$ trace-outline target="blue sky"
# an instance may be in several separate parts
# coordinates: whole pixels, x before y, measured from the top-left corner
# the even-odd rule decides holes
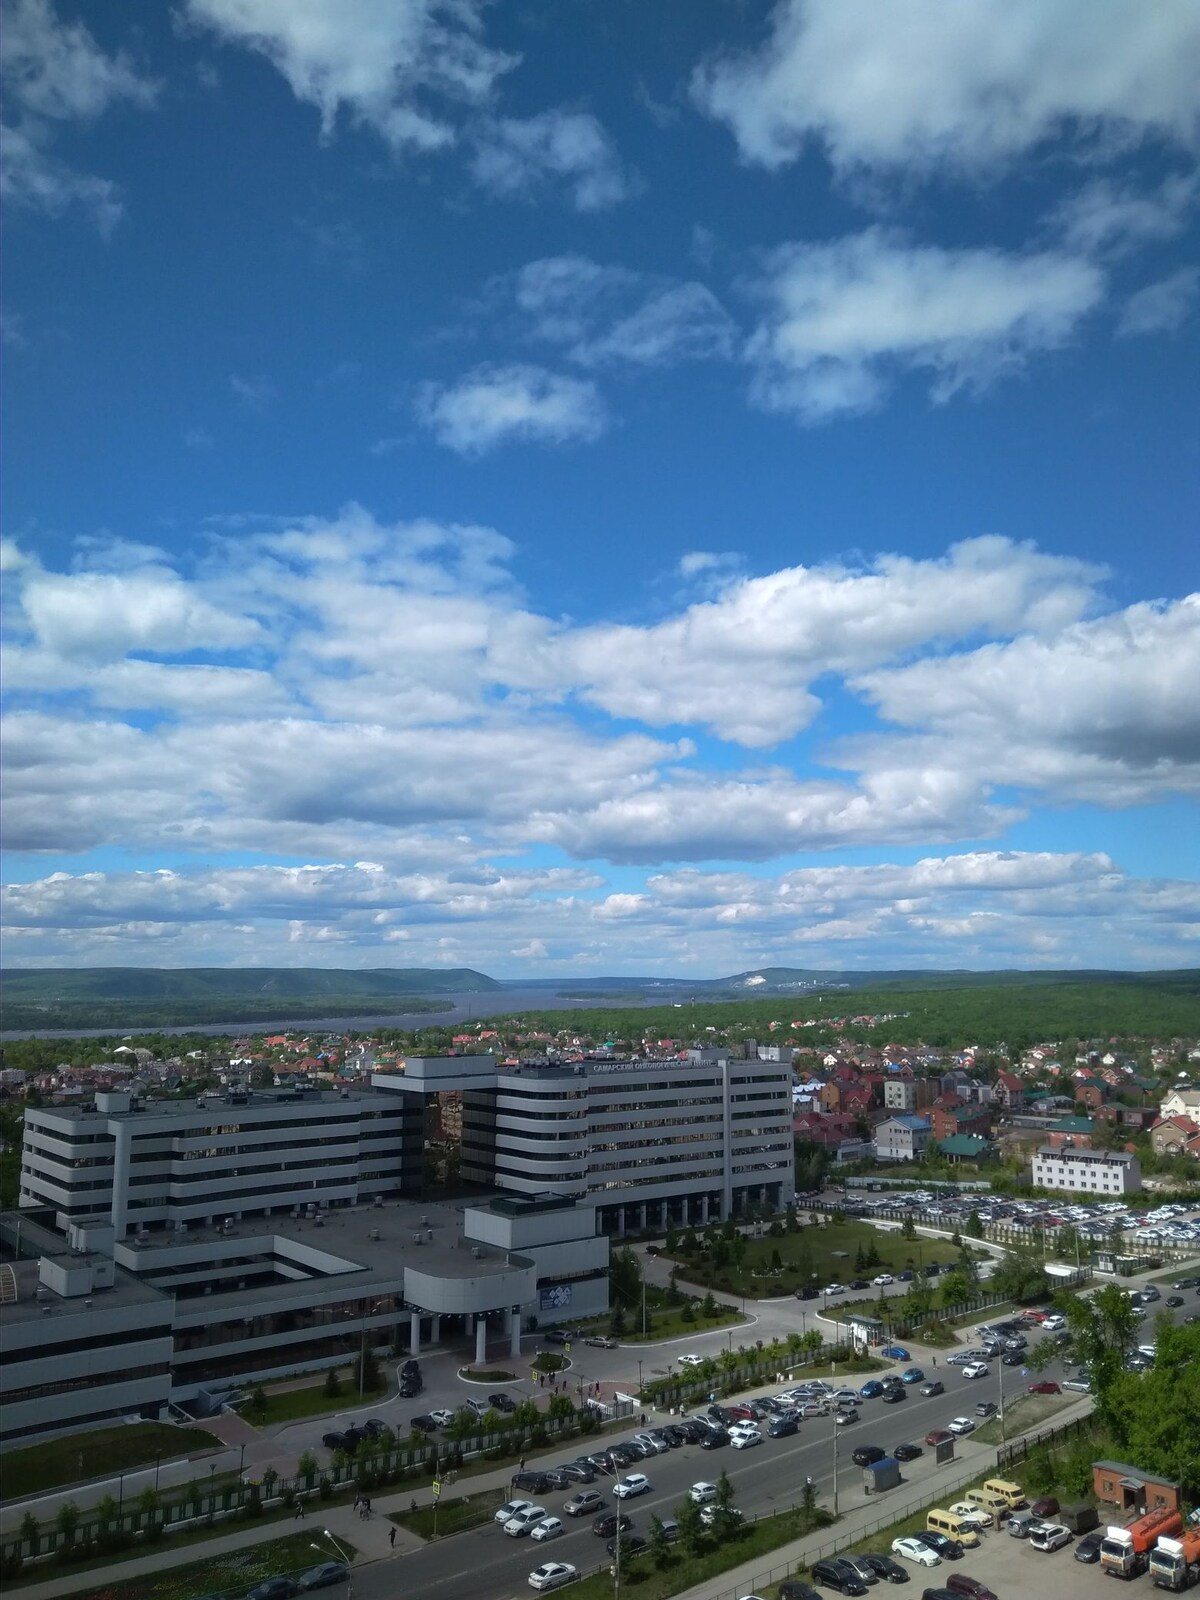
[[[502,6],[462,0],[184,0],[169,9],[5,0],[5,963],[471,965],[502,975],[730,972],[750,967],[1195,966],[1200,640],[1197,582],[1200,14],[1190,0],[894,0]]]

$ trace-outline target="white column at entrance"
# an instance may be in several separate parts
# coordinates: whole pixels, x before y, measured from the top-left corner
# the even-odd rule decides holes
[[[413,1309],[410,1313],[410,1356],[417,1357],[420,1353],[420,1312]]]
[[[701,1197],[701,1224],[707,1226],[709,1219],[709,1202],[707,1194]]]
[[[440,1336],[440,1314],[433,1314],[431,1318],[431,1343],[435,1344],[439,1342]]]
[[[521,1316],[519,1307],[512,1307],[507,1313],[510,1338],[510,1355],[514,1358],[519,1358],[521,1353]]]
[[[648,1212],[647,1204],[644,1203],[639,1206],[639,1232],[643,1233],[647,1230]]]
[[[476,1316],[475,1330],[476,1338],[475,1360],[476,1365],[481,1367],[486,1364],[486,1347],[487,1327],[486,1316]]]

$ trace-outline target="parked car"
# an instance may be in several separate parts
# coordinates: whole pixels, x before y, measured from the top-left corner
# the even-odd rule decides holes
[[[530,1504],[513,1514],[503,1526],[503,1532],[510,1537],[519,1538],[529,1533],[534,1525],[542,1520],[547,1514],[545,1507],[534,1504]]]
[[[1042,1380],[1029,1385],[1029,1394],[1056,1394],[1061,1393],[1061,1386],[1055,1382]]]
[[[823,1600],[818,1591],[814,1589],[806,1582],[802,1580],[791,1579],[779,1584],[779,1600]],[[745,1597],[745,1600],[752,1600],[752,1597]]]
[[[870,1445],[864,1445],[854,1448],[852,1459],[855,1465],[866,1467],[885,1458],[886,1453],[881,1447]]]
[[[487,1396],[489,1406],[499,1412],[506,1414],[515,1410],[515,1402],[507,1393],[497,1392]]]
[[[917,1565],[929,1567],[941,1564],[941,1556],[931,1547],[925,1544],[918,1537],[910,1536],[899,1537],[893,1541],[891,1548],[893,1554],[901,1556]]]
[[[555,1487],[548,1474],[541,1471],[525,1471],[514,1474],[510,1481],[513,1488],[522,1491],[527,1494],[544,1495]]]
[[[261,1582],[247,1594],[246,1600],[288,1600],[300,1592],[297,1582],[289,1577],[271,1577]]]
[[[721,1508],[714,1504],[711,1504],[702,1508],[700,1515],[701,1524],[708,1528],[715,1525],[717,1517],[722,1514]],[[723,1516],[730,1521],[737,1523],[743,1521],[743,1512],[737,1508],[732,1506],[725,1508]]]
[[[1182,1295],[1172,1294],[1166,1297],[1164,1304],[1170,1308],[1177,1308],[1185,1303]]]
[[[1072,1541],[1073,1536],[1068,1528],[1061,1523],[1046,1522],[1037,1524],[1029,1533],[1029,1542],[1031,1547],[1040,1551],[1056,1551]]]
[[[959,1560],[963,1554],[962,1544],[942,1533],[925,1529],[913,1536],[932,1549],[945,1560]]]
[[[699,1445],[702,1450],[711,1450],[727,1446],[730,1441],[729,1433],[723,1428],[715,1427],[707,1430],[706,1434],[699,1440]]]
[[[862,1556],[847,1554],[838,1558],[844,1566],[849,1567],[861,1581],[869,1586],[877,1583],[879,1575],[868,1561]]]
[[[893,1458],[902,1463],[910,1462],[919,1458],[923,1453],[922,1448],[914,1443],[905,1442],[895,1446],[891,1452]]]
[[[572,1339],[570,1330],[559,1328],[552,1328],[543,1332],[542,1337],[545,1343],[558,1346],[566,1345]]]
[[[322,1435],[322,1443],[324,1447],[332,1451],[352,1452],[353,1446],[347,1434],[340,1431],[332,1431]],[[418,1427],[423,1419],[413,1419],[413,1428]],[[432,1431],[436,1424],[428,1430],[421,1431]]]
[[[908,1571],[887,1554],[867,1554],[862,1558],[874,1571],[877,1577],[892,1583],[903,1583],[908,1581]]]
[[[945,1429],[934,1429],[925,1435],[925,1444],[930,1447],[935,1447],[949,1440],[953,1439],[954,1435]]]
[[[860,1398],[866,1400],[880,1397],[884,1392],[883,1386],[880,1382],[872,1380],[864,1383],[859,1393]]]
[[[984,1401],[977,1404],[975,1410],[975,1415],[979,1418],[984,1419],[989,1418],[997,1414],[998,1408],[996,1403],[988,1401]]]
[[[836,1558],[816,1562],[811,1569],[814,1582],[824,1588],[829,1588],[846,1595],[859,1596],[868,1594],[868,1586],[848,1564]]]
[[[884,1404],[893,1404],[905,1401],[907,1397],[907,1391],[900,1383],[891,1385],[885,1385],[882,1399]]]
[[[984,1582],[965,1573],[956,1572],[948,1575],[944,1581],[944,1587],[948,1594],[967,1596],[972,1600],[997,1600],[996,1595]]]
[[[503,1525],[519,1512],[532,1506],[533,1502],[526,1499],[512,1499],[501,1506],[494,1516],[494,1522]]]
[[[607,1542],[606,1549],[609,1556],[615,1558],[617,1551],[618,1537],[620,1544],[621,1556],[623,1560],[634,1555],[647,1548],[648,1541],[644,1536],[634,1531],[628,1531],[614,1537]]]
[[[909,1350],[899,1345],[891,1345],[883,1348],[881,1354],[883,1358],[895,1361],[907,1361],[911,1359]]]
[[[530,1535],[532,1539],[540,1542],[549,1540],[560,1536],[566,1531],[563,1522],[556,1516],[547,1516],[531,1528]]]
[[[1104,1532],[1100,1530],[1087,1535],[1078,1541],[1074,1553],[1074,1560],[1086,1563],[1097,1563],[1100,1558],[1100,1547],[1104,1537]]]
[[[1034,1517],[1040,1519],[1049,1519],[1057,1515],[1060,1509],[1060,1503],[1056,1497],[1050,1495],[1041,1497],[1031,1502],[1030,1509]]]
[[[298,1581],[300,1589],[305,1592],[335,1585],[349,1579],[349,1567],[341,1561],[329,1561],[318,1565],[301,1574]]]
[[[615,1338],[605,1335],[591,1335],[582,1340],[584,1344],[591,1347],[605,1349],[614,1349],[618,1347],[618,1343]]]
[[[949,1430],[953,1435],[962,1436],[974,1431],[976,1425],[973,1419],[963,1416],[959,1416],[952,1419],[948,1425]]]
[[[969,1501],[954,1502],[948,1509],[951,1515],[972,1524],[978,1531],[992,1526],[994,1520],[992,1514],[984,1508]]]
[[[767,1425],[767,1432],[770,1437],[786,1437],[796,1434],[799,1430],[798,1420],[794,1412],[785,1412],[772,1416]]]
[[[529,1574],[528,1583],[534,1589],[542,1592],[563,1586],[574,1581],[578,1575],[576,1567],[567,1562],[547,1562],[536,1568]]]
[[[910,1367],[901,1374],[901,1382],[907,1385],[915,1384],[923,1381],[925,1376],[923,1369],[916,1367]]]

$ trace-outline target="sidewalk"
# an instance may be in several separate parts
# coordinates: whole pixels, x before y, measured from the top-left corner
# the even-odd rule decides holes
[[[149,1555],[77,1573],[48,1568],[53,1577],[20,1588],[21,1600],[59,1600],[68,1595],[159,1572],[266,1542],[302,1528],[310,1529],[315,1542],[326,1528],[336,1540],[352,1543],[358,1551],[354,1568],[397,1558],[422,1546],[423,1539],[398,1526],[394,1548],[390,1544],[388,1514],[408,1509],[414,1498],[420,1507],[432,1504],[432,1490],[425,1484],[372,1497],[372,1516],[363,1522],[349,1503],[325,1510],[316,1496],[306,1502],[306,1517],[246,1525],[198,1544],[172,1548],[166,1541]],[[943,1492],[996,1469],[997,1449],[991,1446],[984,1455],[974,1455],[969,1465],[960,1457],[917,1480],[906,1479],[901,1489],[870,1498],[860,1486],[840,1490],[838,1523],[732,1569],[689,1590],[683,1600],[725,1600],[755,1593],[755,1582],[778,1581],[790,1568],[862,1538],[879,1521],[895,1522],[910,1509],[936,1500]],[[492,1472],[460,1480],[456,1488],[464,1493],[508,1489],[514,1467],[510,1463]],[[1055,1423],[1070,1421],[1091,1409],[1090,1397],[1083,1397],[1055,1417]],[[545,1465],[561,1456],[561,1449],[544,1457]]]

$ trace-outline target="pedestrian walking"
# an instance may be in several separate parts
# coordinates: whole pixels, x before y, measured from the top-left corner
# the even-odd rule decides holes
[[[393,1523],[389,1531],[389,1547],[394,1548],[396,1537],[396,1528]]]
[[[524,1472],[526,1465],[526,1459],[523,1455],[520,1459],[520,1470]]]
[[[305,1519],[305,1510],[303,1500],[298,1496],[295,1503],[294,1520],[300,1519],[301,1520]]]

